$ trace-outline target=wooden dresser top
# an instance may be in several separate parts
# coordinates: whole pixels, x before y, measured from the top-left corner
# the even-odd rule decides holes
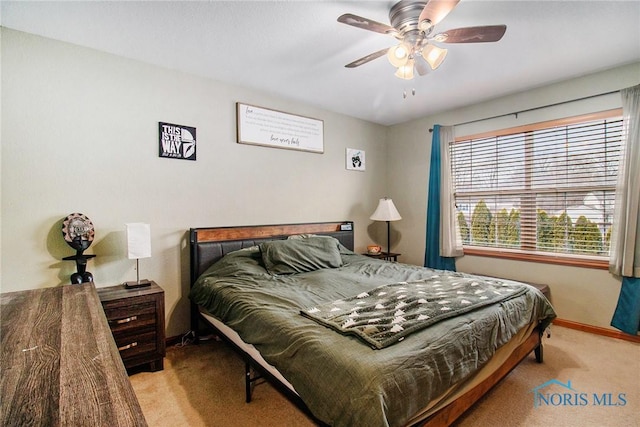
[[[141,426],[147,425],[113,339],[94,285],[88,284],[72,285],[0,294],[0,368],[2,372],[0,384],[0,425],[63,426]]]

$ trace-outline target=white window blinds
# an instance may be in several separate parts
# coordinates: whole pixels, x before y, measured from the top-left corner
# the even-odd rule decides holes
[[[608,117],[595,120],[580,118],[563,121],[562,126],[554,122],[530,126],[513,131],[498,131],[493,135],[462,139],[450,145],[452,174],[454,180],[457,217],[464,245],[507,249],[526,252],[547,252],[580,255],[606,256],[608,252],[622,130],[622,119],[617,111],[617,117]]]

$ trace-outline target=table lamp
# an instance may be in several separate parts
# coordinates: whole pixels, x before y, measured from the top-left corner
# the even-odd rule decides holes
[[[391,198],[385,197],[380,199],[377,207],[374,213],[370,217],[371,220],[380,221],[387,221],[387,253],[390,253],[390,221],[394,221],[402,219],[393,202]]]
[[[150,258],[151,256],[150,225],[145,223],[126,223],[128,259],[136,259],[136,265],[137,281],[133,281],[125,282],[124,286],[127,288],[137,288],[150,286],[150,281],[145,279],[140,280],[139,267],[139,258]]]

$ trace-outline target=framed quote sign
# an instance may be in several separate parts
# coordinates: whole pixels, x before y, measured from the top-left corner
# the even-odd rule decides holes
[[[250,105],[237,102],[237,143],[247,144],[320,153],[324,153],[323,121],[315,119]]]
[[[159,135],[159,157],[189,160],[196,161],[196,128],[188,126],[160,122],[158,123]]]

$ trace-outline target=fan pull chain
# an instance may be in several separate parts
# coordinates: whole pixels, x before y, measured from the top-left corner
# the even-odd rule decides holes
[[[407,93],[406,88],[403,92],[403,98],[406,99],[407,97]],[[412,96],[415,96],[416,92],[415,88],[411,88],[413,89],[411,90]]]

